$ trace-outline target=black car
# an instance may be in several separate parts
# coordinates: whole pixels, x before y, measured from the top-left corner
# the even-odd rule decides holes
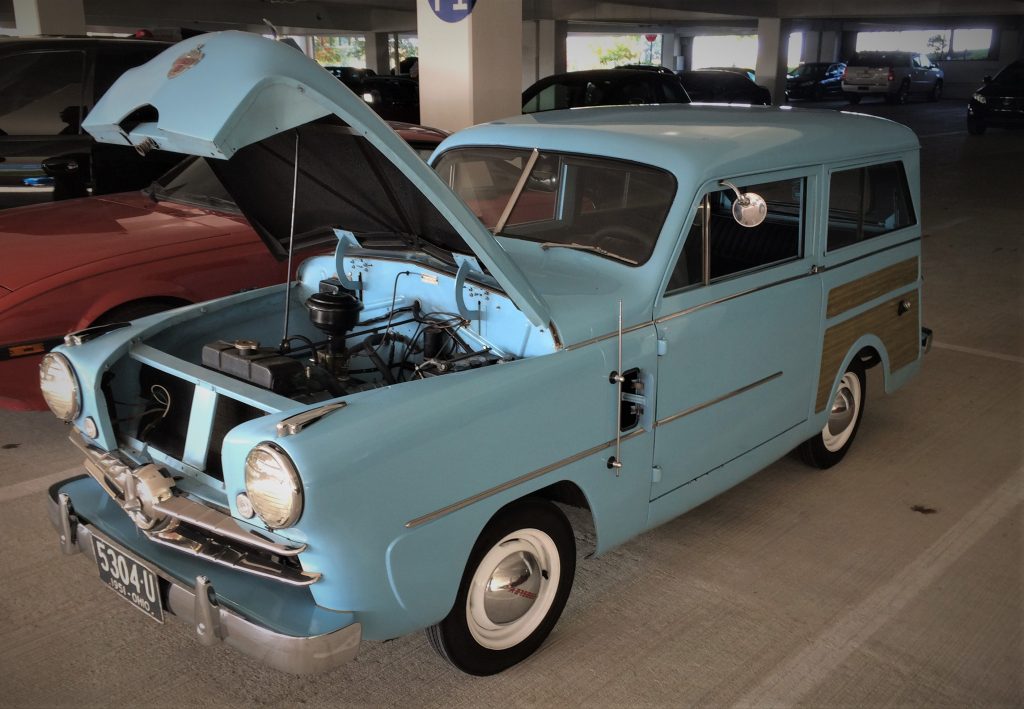
[[[147,186],[180,159],[179,155],[156,151],[144,160],[132,147],[98,144],[80,128],[82,120],[98,99],[124,71],[148,61],[170,45],[164,42],[125,38],[0,38],[0,188],[0,208],[33,202],[97,194],[129,191]]]
[[[972,96],[968,104],[967,122],[968,132],[973,135],[983,134],[989,126],[1004,127],[1017,127],[1024,126],[1024,61],[1018,60],[1005,67],[994,77],[986,77],[984,84]]]
[[[787,76],[786,87],[786,95],[788,99],[797,99],[820,100],[828,96],[842,96],[841,79],[847,64],[840,62],[813,62],[800,64],[794,71]]]
[[[527,113],[590,106],[673,103],[689,103],[689,97],[676,76],[643,69],[617,69],[580,71],[554,75],[537,81],[522,93],[522,112]]]
[[[708,70],[682,71],[678,77],[692,101],[704,103],[771,105],[771,95],[767,88],[760,87],[744,75],[729,70]]]
[[[420,120],[419,86],[418,81],[406,77],[377,75],[364,78],[361,84],[360,95],[383,120],[418,124]]]

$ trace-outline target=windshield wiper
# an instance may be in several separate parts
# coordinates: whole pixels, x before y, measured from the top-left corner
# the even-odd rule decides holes
[[[639,265],[638,261],[606,250],[596,246],[576,243],[545,242],[541,244],[541,249],[558,248],[564,248],[578,250],[588,251],[632,265]]]

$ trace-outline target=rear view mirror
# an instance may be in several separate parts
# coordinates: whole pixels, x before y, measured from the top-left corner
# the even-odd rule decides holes
[[[732,205],[732,215],[735,221],[742,226],[750,228],[760,225],[767,216],[767,204],[763,197],[753,192],[742,193],[734,184],[722,180],[721,185],[731,188],[737,196]]]

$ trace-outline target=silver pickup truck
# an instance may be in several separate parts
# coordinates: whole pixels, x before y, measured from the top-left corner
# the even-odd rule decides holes
[[[937,101],[941,96],[945,74],[922,53],[895,52],[860,52],[850,61],[842,78],[842,90],[844,97],[852,103],[858,103],[864,95],[882,96],[887,103],[905,103],[911,93],[925,94],[929,101]]]

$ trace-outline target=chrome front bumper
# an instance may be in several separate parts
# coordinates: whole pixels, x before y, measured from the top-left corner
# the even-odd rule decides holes
[[[301,637],[286,635],[257,624],[218,604],[216,592],[206,577],[198,576],[193,587],[188,587],[156,568],[157,575],[169,585],[164,604],[165,610],[193,627],[200,643],[209,646],[223,642],[241,652],[275,669],[292,674],[311,674],[325,671],[355,659],[361,639],[361,625],[356,623],[324,635]],[[56,492],[63,483],[59,483],[50,490],[48,509],[50,520],[59,533],[61,550],[66,554],[84,553],[89,559],[95,560],[92,527],[76,517],[66,494]]]

